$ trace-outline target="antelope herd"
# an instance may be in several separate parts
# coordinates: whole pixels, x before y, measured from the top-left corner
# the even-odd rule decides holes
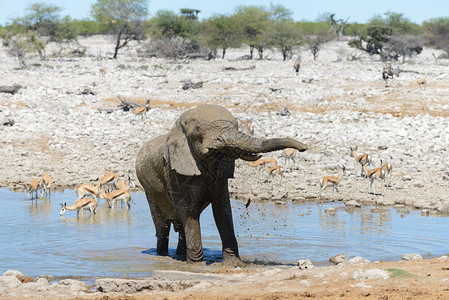
[[[368,193],[371,194],[371,190],[373,190],[373,195],[377,195],[375,191],[375,182],[378,181],[381,183],[381,195],[384,195],[384,187],[391,187],[391,176],[393,168],[391,164],[380,160],[380,167],[369,169],[367,168],[373,164],[369,154],[363,153],[357,155],[358,146],[350,147],[350,154],[354,161],[354,169],[355,171],[360,164],[361,170],[360,177],[369,179],[369,186]],[[284,167],[278,165],[277,159],[271,158],[261,158],[255,161],[245,162],[248,166],[257,168],[257,180],[259,181],[261,170],[265,169],[267,176],[267,181],[271,183],[272,188],[274,188],[274,178],[276,175],[279,179],[279,185],[280,185],[284,176],[284,168],[290,165],[290,160],[295,166],[295,158],[297,151],[294,149],[288,148],[283,151],[280,157],[284,159]],[[320,189],[319,198],[323,199],[323,193],[328,187],[332,188],[331,202],[333,199],[335,190],[339,194],[338,186],[345,175],[348,175],[346,167],[344,165],[339,167],[340,171],[337,176],[325,176],[320,178],[319,183]]]
[[[75,210],[79,213],[88,208],[95,215],[99,199],[104,199],[108,207],[114,209],[115,202],[120,201],[125,204],[125,208],[129,209],[131,205],[131,195],[128,190],[135,185],[130,176],[129,171],[126,179],[119,180],[119,175],[107,170],[104,175],[100,178],[96,184],[81,184],[74,190],[78,198],[73,205],[61,204],[61,217],[65,212]],[[354,147],[349,147],[351,157],[354,161],[354,170],[361,166],[360,177],[369,179],[369,186],[368,193],[371,194],[371,189],[376,196],[375,185],[376,180],[381,183],[381,195],[384,195],[385,186],[390,187],[393,167],[390,163],[380,160],[380,167],[370,169],[367,167],[372,165],[372,157],[366,153],[357,153],[358,145]],[[246,164],[251,167],[257,168],[257,181],[259,181],[261,170],[265,170],[267,179],[273,190],[275,185],[275,176],[279,179],[277,185],[281,186],[285,171],[292,171],[295,167],[297,150],[289,148],[282,150],[280,157],[284,159],[284,166],[280,166],[275,158],[261,158],[255,161],[247,161]],[[48,174],[44,172],[41,177],[32,180],[30,184],[24,185],[28,198],[37,200],[39,188],[42,196],[50,197],[51,193],[52,177]],[[331,202],[333,199],[335,190],[339,194],[338,185],[346,174],[348,176],[346,167],[339,165],[340,171],[337,176],[325,176],[320,178],[319,183],[319,198],[323,199],[323,193],[328,187],[332,188]],[[239,121],[239,129],[249,135],[254,135],[254,130],[249,120]]]
[[[77,210],[78,213],[84,209],[88,209],[95,215],[99,199],[105,199],[108,205],[108,207],[114,209],[114,205],[116,201],[124,201],[126,209],[129,209],[131,205],[131,195],[129,192],[130,186],[135,186],[130,179],[129,172],[127,180],[120,180],[118,175],[107,170],[102,178],[98,182],[96,185],[88,184],[82,184],[76,188],[75,192],[78,196],[78,198],[72,206],[66,206],[66,203],[60,205],[62,206],[60,213],[61,217],[66,211],[73,210]],[[90,196],[94,198],[86,198],[86,196]]]
[[[62,216],[65,212],[75,210],[79,213],[86,209],[90,210],[95,215],[99,199],[105,199],[108,207],[114,209],[114,205],[116,201],[123,201],[127,210],[131,207],[131,195],[128,190],[132,187],[136,187],[134,183],[131,179],[129,172],[127,178],[119,181],[119,176],[107,170],[104,175],[97,183],[96,185],[90,184],[80,184],[75,190],[76,195],[78,196],[77,199],[73,205],[67,206],[67,203],[61,204],[60,216]],[[30,184],[24,184],[24,187],[27,193],[27,197],[31,200],[38,199],[38,191],[41,190],[41,197],[44,195],[49,198],[51,194],[52,177],[48,174],[44,172],[40,178],[33,179]]]

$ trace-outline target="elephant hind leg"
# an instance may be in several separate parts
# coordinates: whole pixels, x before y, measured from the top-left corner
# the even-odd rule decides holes
[[[175,221],[174,223],[173,221],[175,231],[179,233],[178,243],[177,248],[177,252],[175,253],[179,256],[185,256],[187,251],[185,234],[184,229],[181,223]]]
[[[166,220],[164,224],[160,224],[156,225],[155,223],[156,228],[157,244],[157,254],[163,256],[167,256],[168,254],[169,235],[170,229],[170,225],[171,225],[170,221]]]
[[[170,220],[167,219],[159,208],[154,202],[150,194],[146,192],[146,194],[150,208],[151,213],[154,224],[155,225],[157,241],[157,254],[163,256],[167,256],[168,254],[169,236],[171,224]]]

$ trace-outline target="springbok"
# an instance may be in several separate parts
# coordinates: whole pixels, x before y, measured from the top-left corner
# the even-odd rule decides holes
[[[268,175],[271,179],[272,189],[274,188],[274,175],[279,176],[279,184],[282,182],[284,170],[279,166],[269,167],[267,166],[269,165],[265,164],[265,170],[267,171]]]
[[[100,67],[99,70],[100,74],[103,80],[105,77],[106,73],[106,69],[104,67]]]
[[[251,125],[251,122],[248,120],[241,120],[243,121],[238,121],[238,127],[240,131],[244,132],[249,135],[254,135],[254,129]]]
[[[131,197],[131,195],[128,191],[124,190],[117,190],[109,193],[105,193],[104,189],[100,189],[100,198],[101,198],[105,199],[108,203],[109,207],[115,208],[114,207],[115,200],[116,201],[121,201],[125,202],[127,209],[129,209],[131,205],[130,203]],[[111,207],[111,203],[112,201],[112,205]]]
[[[382,167],[369,170],[366,166],[366,165],[370,163],[368,162],[362,165],[367,176],[370,179],[369,194],[371,194],[371,189],[373,186],[373,193],[375,196],[375,187],[374,183],[375,179],[377,179],[381,182],[382,190],[382,195],[384,194],[385,178],[385,171]]]
[[[264,159],[259,159],[255,161],[246,161],[247,165],[251,166],[252,167],[257,167],[257,179],[259,179],[259,174],[261,169],[264,167],[265,163],[263,160]]]
[[[392,170],[393,168],[391,164],[386,162],[383,162],[381,159],[381,166],[385,171],[385,176],[387,180],[388,178],[388,187],[391,187],[391,180]]]
[[[388,66],[383,67],[382,72],[382,78],[385,82],[386,86],[388,86],[388,79],[391,78],[392,80],[395,74],[395,71],[392,66],[391,64],[386,65]]]
[[[76,201],[73,205],[69,206],[66,205],[66,203],[62,204],[61,202],[61,207],[60,216],[62,216],[66,211],[70,211],[77,210],[77,214],[81,211],[82,214],[83,210],[84,209],[88,209],[94,214],[96,214],[96,209],[98,205],[98,203],[96,199],[92,198],[83,198],[76,200]]]
[[[344,175],[346,175],[346,169],[344,165],[338,167],[341,169],[337,177],[333,176],[326,176],[320,179],[320,199],[322,199],[322,193],[326,188],[330,187],[334,188],[332,189],[331,202],[333,199],[334,191],[335,189],[339,195],[338,185],[341,181]]]
[[[426,82],[427,84],[426,78],[421,78],[417,80],[417,83],[419,87],[423,86],[425,90],[426,86]]]
[[[99,192],[99,184],[96,185],[96,186],[88,184],[81,184],[81,185],[77,187],[75,191],[78,196],[78,200],[79,200],[87,196],[92,196],[96,199],[98,198]]]
[[[130,184],[125,180],[120,180],[117,185],[118,190],[122,190],[129,191],[130,187]]]
[[[127,180],[130,186],[130,187],[135,188],[136,186],[135,182],[131,179],[131,171],[128,171]]]
[[[149,111],[151,109],[150,104],[150,99],[147,99],[145,105],[137,108],[133,110],[133,112],[136,116],[140,116],[142,122],[143,121],[145,117],[146,120],[147,114],[146,116],[147,111]]]
[[[270,158],[262,158],[255,161],[247,161],[246,164],[252,167],[256,167],[258,168],[257,173],[257,179],[259,179],[259,174],[261,169],[267,165],[271,166],[270,167],[270,168],[277,167],[277,163],[276,159]]]
[[[52,181],[52,176],[44,172],[41,177],[41,184],[42,188],[41,193],[41,197],[44,193],[46,196],[50,196],[51,192],[50,187],[51,189]]]
[[[98,188],[100,189],[104,186],[106,186],[108,192],[112,191],[112,189],[117,189],[117,187],[118,175],[107,170],[105,173],[105,174],[100,180],[98,184]]]
[[[363,154],[359,155],[358,156],[356,152],[358,148],[357,144],[355,148],[350,147],[350,153],[351,157],[353,157],[355,161],[354,169],[356,168],[356,164],[360,164],[362,165],[361,170],[361,176],[363,177],[364,170],[363,165],[367,163],[370,164],[368,154]]]
[[[298,57],[295,61],[293,65],[294,70],[295,68],[296,74],[297,75],[298,75],[300,67],[300,58],[298,55]]]
[[[39,189],[41,185],[41,181],[38,179],[33,179],[30,184],[24,184],[25,189],[27,192],[27,196],[28,198],[33,199],[38,199],[38,189]],[[35,193],[35,197],[33,198],[33,193]],[[31,198],[30,197],[31,195]]]
[[[296,149],[290,148],[286,148],[282,153],[282,157],[284,158],[284,162],[286,166],[288,161],[288,165],[290,165],[290,159],[293,163],[293,166],[295,166],[295,158],[297,151]]]

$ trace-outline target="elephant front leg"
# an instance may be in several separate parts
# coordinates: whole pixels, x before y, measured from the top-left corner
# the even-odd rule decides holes
[[[198,218],[192,218],[188,217],[186,221],[184,226],[185,234],[185,238],[187,257],[187,263],[194,263],[203,261],[203,250],[201,236],[201,232]]]
[[[243,266],[246,264],[239,258],[238,244],[235,235],[234,229],[228,189],[226,184],[222,186],[223,191],[218,191],[221,189],[216,189],[215,195],[213,197],[212,208],[215,221],[217,227],[222,241],[223,247],[223,265],[228,266]]]
[[[203,189],[204,183],[202,178],[198,177],[189,177],[177,175],[173,175],[173,181],[171,184],[170,196],[172,200],[180,221],[184,230],[186,254],[186,258],[188,263],[202,262],[203,258],[203,250],[201,236],[201,231],[199,221],[201,202],[203,195]],[[180,230],[180,241],[178,249],[182,251],[184,240]]]

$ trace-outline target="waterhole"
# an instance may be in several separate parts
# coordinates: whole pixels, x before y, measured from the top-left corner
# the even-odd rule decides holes
[[[60,217],[60,203],[73,204],[76,198],[74,191],[54,192],[49,199],[28,200],[25,193],[10,192],[6,189],[0,189],[0,200],[2,204],[0,223],[0,274],[8,269],[16,269],[29,276],[49,275],[65,277],[127,276],[132,277],[148,276],[156,269],[171,269],[201,271],[220,267],[221,255],[221,242],[209,206],[201,215],[202,240],[205,251],[205,264],[190,265],[175,256],[177,234],[172,230],[170,236],[170,257],[157,257],[155,231],[147,201],[142,192],[132,193],[132,206],[129,211],[118,205],[113,211],[101,200],[95,216],[86,210],[81,216],[71,210]],[[421,211],[399,208],[362,207],[349,212],[345,211],[342,204],[334,203],[298,203],[287,200],[284,205],[271,202],[252,202],[247,208],[242,201],[232,200],[233,217],[241,258],[255,266],[292,265],[299,259],[308,259],[318,264],[325,264],[331,256],[345,252],[348,257],[361,256],[370,260],[397,260],[405,253],[418,253],[426,257],[447,254],[449,241],[449,218],[445,216],[421,217]],[[336,213],[332,216],[324,212],[328,208],[337,208]]]

